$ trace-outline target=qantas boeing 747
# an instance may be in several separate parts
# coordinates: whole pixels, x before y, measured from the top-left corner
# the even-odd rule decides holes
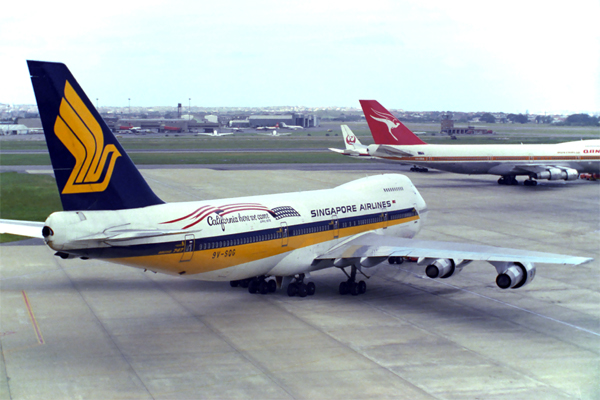
[[[65,65],[59,63],[28,61],[29,70],[64,211],[52,213],[45,222],[0,220],[0,232],[41,238],[62,258],[100,259],[129,266],[195,279],[231,282],[231,286],[246,285],[251,293],[267,293],[282,285],[290,296],[314,295],[317,286],[306,278],[310,272],[331,267],[351,270],[339,287],[340,293],[357,295],[366,292],[366,282],[357,280],[357,274],[384,261],[396,262],[403,257],[417,257],[430,278],[446,278],[456,274],[471,261],[486,261],[493,265],[498,273],[496,283],[501,288],[520,288],[531,282],[537,271],[532,263],[580,264],[591,259],[579,257],[460,243],[412,240],[421,227],[427,204],[406,176],[395,174],[366,177],[326,190],[214,200],[166,204],[153,192]]]
[[[600,173],[600,140],[587,140],[567,142],[555,144],[526,144],[482,145],[438,145],[425,143],[378,102],[374,100],[360,100],[364,114],[376,144],[368,146],[368,154],[381,159],[462,174],[484,174],[499,175],[498,184],[513,185],[518,183],[516,176],[527,176],[524,185],[535,186],[538,179],[559,180],[576,180],[581,173]]]

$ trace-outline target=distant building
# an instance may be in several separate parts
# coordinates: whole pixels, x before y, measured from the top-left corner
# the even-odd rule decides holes
[[[195,120],[160,118],[147,119],[129,118],[122,118],[117,120],[113,123],[111,128],[113,131],[122,130],[126,130],[130,127],[136,127],[144,131],[148,130],[151,131],[164,132],[168,131],[181,132],[196,132],[200,131],[211,132],[219,127],[219,124],[215,122],[200,122]]]
[[[42,129],[42,125],[41,120],[40,118],[18,118],[16,122],[19,124],[25,125],[27,128],[34,129]]]
[[[292,114],[288,114],[276,115],[273,114],[269,115],[250,115],[248,118],[248,123],[251,128],[270,126],[282,125],[282,123],[292,126],[300,126],[304,128],[308,128],[318,126],[318,117],[314,115]]]
[[[250,126],[250,121],[247,119],[234,119],[229,121],[229,127],[232,128],[249,128]]]
[[[445,133],[449,130],[453,129],[454,127],[454,122],[452,118],[452,114],[444,114],[443,116],[442,114],[441,127],[441,133]]]
[[[24,135],[29,133],[29,128],[26,126],[22,124],[0,124],[0,133],[3,135]]]
[[[491,134],[494,132],[486,128],[474,127],[475,126],[459,127],[454,127],[454,122],[452,119],[452,114],[443,114],[441,122],[441,128],[440,133],[445,134],[451,135],[464,134]]]

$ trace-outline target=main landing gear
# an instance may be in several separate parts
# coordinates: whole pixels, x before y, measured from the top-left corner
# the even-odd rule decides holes
[[[230,283],[231,287],[237,287],[248,288],[249,293],[254,294],[259,293],[264,295],[266,294],[275,292],[277,288],[277,284],[275,280],[271,279],[267,280],[265,276],[258,277],[247,279],[232,281]]]
[[[528,178],[530,179],[526,180],[523,182],[525,186],[535,186],[539,183],[537,181],[532,179],[533,178]]]
[[[509,175],[507,176],[502,176],[502,177],[498,179],[498,184],[505,185],[518,185],[518,182],[514,175]]]
[[[348,278],[348,280],[340,283],[339,288],[339,294],[342,295],[351,294],[355,296],[366,293],[367,285],[365,281],[356,282],[356,278],[357,268],[355,265],[351,265],[351,273],[349,276],[346,272],[345,269],[341,269]]]
[[[287,293],[289,297],[293,297],[297,295],[301,297],[311,296],[315,294],[316,288],[314,282],[304,283],[305,274],[299,274],[294,280],[294,281],[289,284],[287,289]]]
[[[509,175],[511,176],[502,176],[502,177],[498,179],[498,184],[505,185],[518,185],[518,182],[515,176]],[[539,183],[538,182],[530,177],[529,178],[523,182],[525,186],[535,186]]]
[[[410,171],[415,172],[428,172],[428,168],[424,167],[416,166],[416,165],[412,167],[411,166]]]

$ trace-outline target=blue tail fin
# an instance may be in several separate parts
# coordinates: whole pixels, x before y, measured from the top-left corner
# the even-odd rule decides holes
[[[164,203],[153,192],[66,66],[61,63],[27,61],[50,156],[64,211],[85,210],[112,210],[136,208]]]

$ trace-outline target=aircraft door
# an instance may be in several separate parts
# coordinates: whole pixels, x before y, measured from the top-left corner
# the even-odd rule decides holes
[[[286,222],[281,222],[281,233],[282,243],[282,247],[286,247],[288,244],[289,229]]]
[[[333,227],[333,238],[335,239],[339,237],[339,221],[337,217],[338,216],[334,216],[332,223]]]
[[[185,235],[185,240],[184,251],[181,258],[180,262],[184,262],[192,260],[195,242],[195,236],[192,234],[188,234],[190,235]]]
[[[386,229],[388,227],[389,215],[387,211],[384,211],[383,216],[383,229]]]

